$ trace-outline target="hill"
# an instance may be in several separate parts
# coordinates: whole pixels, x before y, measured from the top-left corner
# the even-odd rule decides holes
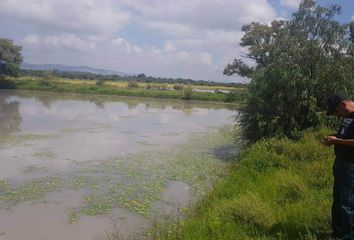
[[[125,73],[117,71],[102,69],[89,67],[87,66],[70,66],[59,64],[34,64],[24,63],[21,65],[21,69],[28,70],[55,70],[63,72],[85,72],[103,75],[111,75],[126,76],[130,75]]]

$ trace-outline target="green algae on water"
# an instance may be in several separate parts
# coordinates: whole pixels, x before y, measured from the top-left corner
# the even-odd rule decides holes
[[[190,185],[198,197],[202,195],[209,190],[211,186],[223,176],[226,170],[227,163],[220,161],[214,153],[213,149],[225,145],[229,146],[232,141],[232,136],[224,129],[207,134],[201,135],[192,138],[188,143],[180,145],[166,151],[150,150],[115,158],[105,160],[95,164],[89,163],[80,165],[81,170],[76,174],[73,175],[70,181],[73,189],[85,189],[91,192],[85,199],[85,203],[80,210],[80,214],[91,215],[101,215],[109,213],[116,207],[126,208],[144,216],[149,215],[153,203],[160,199],[161,195],[166,188],[166,183],[171,180],[180,181],[184,182]]]
[[[56,137],[56,135],[52,134],[24,134],[20,135],[10,135],[0,136],[0,149],[7,148],[11,147],[18,146],[26,142],[30,142],[35,141],[45,140]]]
[[[26,182],[21,185],[17,186],[12,185],[9,183],[3,183],[3,188],[0,194],[0,207],[10,207],[15,206],[21,202],[30,201],[37,201],[43,199],[47,193],[61,190],[61,184],[62,178],[56,177],[46,177],[34,179]]]
[[[75,223],[81,215],[103,215],[111,213],[114,208],[124,208],[144,216],[150,216],[152,208],[157,201],[161,200],[161,195],[166,190],[168,181],[180,181],[190,185],[197,198],[209,191],[211,186],[223,176],[226,171],[227,162],[221,161],[215,153],[214,149],[223,149],[223,146],[229,146],[232,141],[231,132],[222,129],[206,134],[196,134],[185,144],[177,145],[162,151],[158,149],[149,148],[137,153],[114,157],[95,161],[77,162],[72,172],[58,176],[34,179],[17,186],[11,184],[6,180],[0,180],[0,206],[7,207],[14,206],[23,201],[37,201],[45,198],[47,193],[64,189],[84,190],[85,194],[83,204],[69,214],[69,222]],[[32,167],[34,171],[37,169]]]
[[[38,149],[31,155],[36,158],[47,159],[54,159],[56,156],[54,152],[49,148],[40,148],[42,149]]]

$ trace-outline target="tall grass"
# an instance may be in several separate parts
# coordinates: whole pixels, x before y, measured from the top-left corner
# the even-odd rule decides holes
[[[202,199],[185,220],[178,222],[178,226],[171,229],[171,225],[153,230],[152,239],[237,239],[328,239],[330,227],[330,216],[332,185],[331,169],[333,156],[332,149],[324,147],[318,142],[329,131],[323,130],[304,132],[299,140],[295,142],[284,138],[280,139],[268,139],[257,142],[242,153],[238,162],[234,164],[229,175],[215,187],[213,191]]]

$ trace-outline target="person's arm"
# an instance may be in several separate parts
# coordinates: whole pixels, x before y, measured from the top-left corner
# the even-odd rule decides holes
[[[354,147],[354,139],[342,139],[335,137],[337,136],[330,135],[332,136],[328,136],[324,138],[324,145],[329,146],[330,146],[334,144],[338,144]]]

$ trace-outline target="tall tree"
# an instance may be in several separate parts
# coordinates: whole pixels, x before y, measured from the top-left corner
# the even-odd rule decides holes
[[[4,78],[6,76],[16,76],[19,74],[20,70],[20,65],[22,62],[22,57],[21,53],[22,47],[20,46],[15,45],[12,40],[6,39],[0,39],[0,78]]]
[[[350,37],[351,45],[349,50],[349,54],[353,56],[354,56],[354,21],[352,21],[349,25],[350,33]]]
[[[251,78],[247,102],[240,119],[246,139],[254,141],[263,137],[278,135],[295,136],[297,131],[318,125],[322,122],[326,103],[326,98],[329,94],[339,90],[350,93],[354,88],[354,78],[353,74],[354,60],[353,55],[349,54],[351,45],[348,24],[341,24],[333,18],[340,13],[340,6],[334,5],[327,7],[318,6],[315,0],[303,0],[300,4],[298,11],[294,13],[289,21],[274,21],[270,26],[257,23],[246,25],[241,29],[245,32],[240,45],[248,48],[248,57],[254,60],[255,65],[250,67],[238,58],[224,69],[224,74],[239,74]]]

